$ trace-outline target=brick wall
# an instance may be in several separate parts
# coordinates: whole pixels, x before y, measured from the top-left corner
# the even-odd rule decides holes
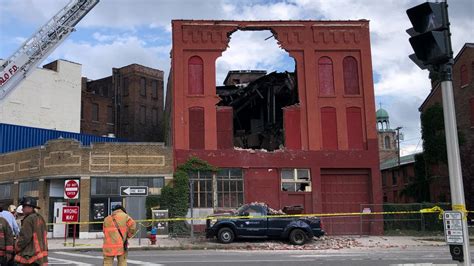
[[[154,175],[173,173],[172,158],[172,150],[159,143],[148,143],[144,144],[126,143],[101,143],[95,144],[90,147],[82,147],[78,141],[66,139],[49,141],[45,146],[0,155],[0,182],[10,182],[26,180],[43,177],[64,176],[82,176],[99,175],[120,174],[143,175],[156,174]]]
[[[102,79],[91,81],[83,82],[83,87],[82,98],[84,119],[81,120],[81,132],[96,135],[104,135],[110,133],[114,133],[117,137],[124,138],[133,141],[151,141],[155,142],[164,140],[163,94],[163,71],[135,64],[120,68],[113,68],[113,75]],[[92,121],[92,104],[99,104],[99,121]],[[146,92],[143,96],[140,92],[142,78],[145,78]],[[152,91],[152,86],[156,82],[157,86],[157,91],[155,95]],[[113,117],[109,122],[108,118],[108,112],[111,112]],[[145,119],[140,119],[143,111]]]

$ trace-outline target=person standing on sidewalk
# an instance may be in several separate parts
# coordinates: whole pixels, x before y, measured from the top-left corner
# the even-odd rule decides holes
[[[18,236],[19,232],[19,228],[14,216],[10,211],[5,211],[1,206],[0,209],[0,217],[3,217],[7,222],[10,226],[15,236]]]
[[[104,266],[112,266],[115,257],[117,257],[118,266],[123,266],[127,265],[128,243],[128,238],[130,238],[136,233],[136,223],[127,213],[124,207],[117,205],[112,210],[112,214],[106,217],[103,224],[103,229],[104,237],[103,246]]]
[[[5,218],[1,217],[0,218],[0,265],[5,266],[15,265],[14,264],[13,258],[14,250],[13,252],[14,236],[11,227]]]
[[[42,216],[35,211],[35,209],[39,209],[36,199],[28,197],[21,199],[22,210],[25,216],[23,220],[22,225],[18,239],[15,245],[15,249],[16,253],[15,258],[16,262],[22,265],[48,265],[48,255],[47,232],[46,223]]]

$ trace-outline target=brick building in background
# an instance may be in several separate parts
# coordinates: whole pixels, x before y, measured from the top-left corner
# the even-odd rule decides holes
[[[81,115],[81,133],[100,135],[112,135],[132,141],[163,141],[163,71],[135,64],[133,64],[120,68],[114,68],[112,76],[107,77],[97,80],[88,80],[83,77],[82,86]]]
[[[460,138],[460,154],[466,204],[468,209],[474,208],[474,109],[474,43],[466,43],[454,59],[453,72],[453,85],[455,108],[458,131]],[[437,164],[428,166],[432,176],[437,177],[434,183],[430,185],[431,202],[446,201],[450,201],[449,184],[449,175],[447,165],[442,162]],[[418,110],[423,114],[429,108],[436,104],[442,105],[442,95],[441,88],[439,83],[433,83],[432,90]]]
[[[190,156],[196,156],[220,168],[218,173],[199,173],[191,178],[195,180],[194,209],[196,216],[202,216],[219,208],[232,208],[244,203],[256,201],[265,202],[274,208],[281,208],[287,205],[303,205],[305,213],[359,212],[363,206],[379,211],[382,198],[375,111],[368,21],[192,21],[174,20],[172,24],[173,45],[171,70],[167,93],[168,135],[167,140],[172,143],[175,166],[185,162]],[[237,30],[271,30],[278,42],[296,61],[295,73],[271,73],[260,78],[246,87],[224,92],[216,92],[215,75],[215,61],[228,46],[231,33]],[[324,218],[324,229],[330,234],[381,234],[383,229],[382,223],[372,221],[361,224],[360,218],[339,218]],[[244,146],[234,148],[233,143],[240,143]]]

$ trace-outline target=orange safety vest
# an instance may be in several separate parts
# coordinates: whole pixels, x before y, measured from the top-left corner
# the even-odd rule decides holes
[[[136,224],[134,220],[124,212],[121,210],[116,210],[110,215],[105,218],[103,225],[104,240],[103,243],[103,252],[104,256],[119,256],[124,254],[124,241],[134,235],[136,231]],[[118,231],[119,229],[125,239],[123,240],[121,236]],[[114,218],[118,225],[116,226],[114,222]]]
[[[0,217],[0,256],[2,257],[6,255],[7,254],[13,254],[13,245],[14,239],[13,232],[10,226],[7,221],[7,220],[2,217]]]

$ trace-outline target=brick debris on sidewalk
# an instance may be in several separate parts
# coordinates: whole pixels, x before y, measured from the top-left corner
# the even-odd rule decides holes
[[[196,237],[194,240],[190,238],[159,238],[156,245],[151,245],[148,239],[142,238],[141,242],[137,239],[130,239],[130,250],[164,249],[165,250],[217,249],[236,250],[330,250],[374,248],[406,248],[418,246],[442,246],[446,244],[442,241],[428,241],[419,237],[379,236],[356,237],[354,236],[325,236],[314,240],[302,246],[296,246],[284,241],[272,240],[243,240],[228,244],[223,244],[219,243],[214,240],[205,239],[204,237]],[[76,239],[75,247],[72,246],[72,239],[68,239],[65,246],[64,239],[49,239],[49,250],[97,250],[101,249],[102,243],[102,239]]]

